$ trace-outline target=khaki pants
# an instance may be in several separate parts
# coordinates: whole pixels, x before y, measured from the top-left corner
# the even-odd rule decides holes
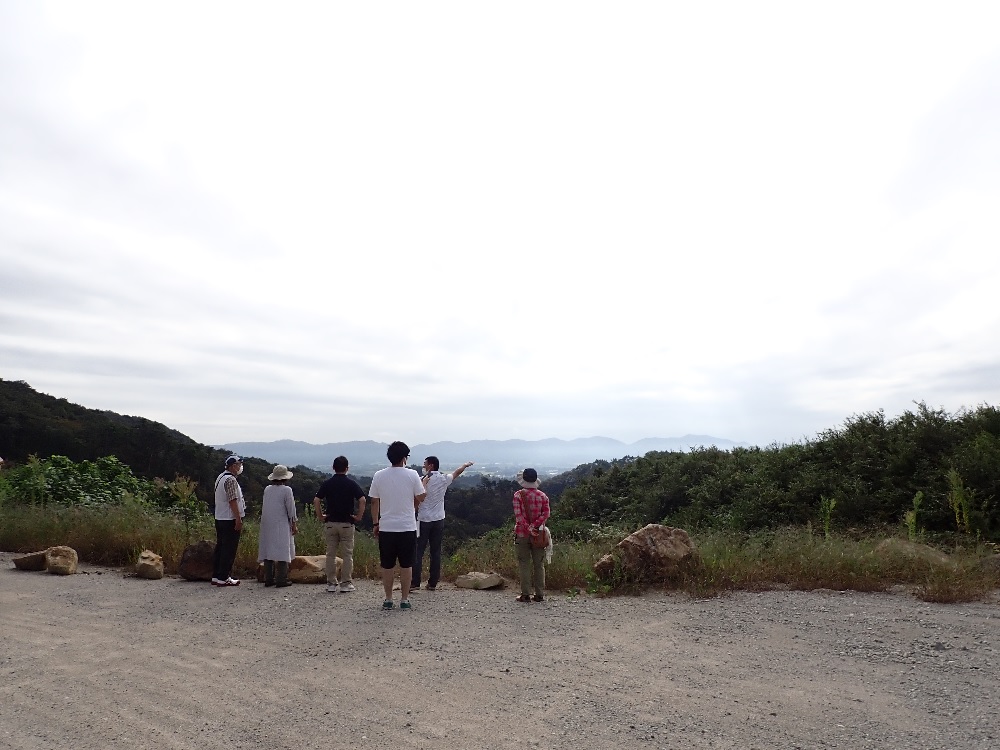
[[[532,548],[529,537],[517,537],[515,541],[521,591],[522,595],[530,595],[533,589],[535,595],[544,597],[545,580],[544,561],[546,550],[542,548]]]
[[[355,528],[354,523],[326,522],[324,530],[327,547],[326,556],[326,572],[328,584],[347,583],[352,583]],[[338,546],[342,563],[340,581],[337,580],[336,561],[338,554]]]

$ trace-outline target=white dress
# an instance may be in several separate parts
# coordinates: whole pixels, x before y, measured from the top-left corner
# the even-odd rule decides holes
[[[270,560],[290,562],[295,556],[295,548],[294,537],[291,532],[291,523],[297,518],[292,489],[288,485],[271,484],[264,489],[260,523],[258,561]]]

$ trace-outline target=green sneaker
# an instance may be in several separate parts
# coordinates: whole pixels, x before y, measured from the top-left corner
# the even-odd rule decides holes
[[[404,600],[400,602],[400,609],[403,610],[411,610],[412,606],[409,600]]]
[[[393,609],[394,605],[393,601],[389,599],[385,599],[383,603],[382,608],[384,610],[389,610]]]

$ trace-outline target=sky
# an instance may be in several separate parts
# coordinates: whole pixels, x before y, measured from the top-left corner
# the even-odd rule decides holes
[[[208,444],[289,439],[320,443],[360,440],[429,442],[606,436],[621,440],[703,434],[764,446],[802,441],[870,410],[897,416],[920,402],[952,412],[1000,401],[1000,4],[994,2],[530,2],[485,3],[31,2],[0,0],[0,376],[87,407],[147,417]]]

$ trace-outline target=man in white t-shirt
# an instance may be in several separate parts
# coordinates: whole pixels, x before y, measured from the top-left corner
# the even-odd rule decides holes
[[[419,524],[416,553],[414,561],[411,591],[418,591],[421,583],[422,563],[426,547],[430,545],[430,563],[427,590],[434,591],[440,579],[441,560],[445,518],[444,497],[450,484],[468,468],[472,466],[473,462],[466,462],[449,474],[440,472],[440,462],[436,456],[428,456],[423,463],[424,473],[422,481],[427,493],[426,499],[420,504],[417,515]]]
[[[389,445],[386,453],[391,466],[377,471],[373,477],[369,494],[374,531],[379,543],[381,576],[385,595],[383,609],[389,610],[393,609],[392,591],[397,561],[400,567],[401,595],[400,610],[411,610],[409,598],[417,529],[416,508],[426,496],[426,491],[417,472],[405,467],[410,451],[405,443],[397,441]]]

